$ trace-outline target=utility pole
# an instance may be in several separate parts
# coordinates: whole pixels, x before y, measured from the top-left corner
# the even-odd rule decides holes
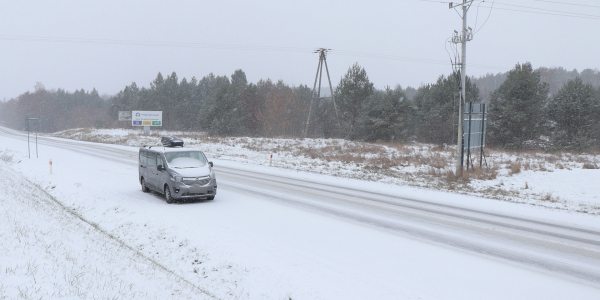
[[[319,48],[313,53],[319,53],[319,61],[312,94],[306,126],[304,137],[306,138],[308,132],[311,113],[314,99],[322,100],[321,99],[331,98],[333,102],[337,120],[338,120],[338,125],[340,125],[336,102],[335,101],[334,93],[331,82],[327,64],[326,59],[326,53],[332,49]],[[322,77],[323,65],[324,63],[327,75],[327,76],[331,94],[331,97],[320,97]],[[319,81],[319,87],[317,92],[316,87],[317,81]],[[315,97],[315,93],[317,93],[317,97]]]
[[[472,29],[467,26],[467,13],[471,6],[474,0],[463,0],[463,3],[455,4],[450,1],[449,8],[452,9],[456,9],[456,7],[462,6],[462,31],[459,33],[455,33],[451,41],[456,44],[460,43],[462,48],[461,63],[461,85],[460,87],[461,93],[458,118],[458,134],[457,143],[458,157],[456,165],[456,176],[462,176],[463,170],[464,153],[463,144],[463,130],[464,108],[466,101],[466,43],[472,40],[473,36]]]

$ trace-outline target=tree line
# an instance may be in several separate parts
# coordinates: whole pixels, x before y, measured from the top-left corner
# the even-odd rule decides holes
[[[72,93],[63,90],[49,91],[39,84],[33,92],[27,92],[0,105],[0,119],[6,126],[23,129],[26,116],[40,116],[42,131],[51,132],[77,127],[124,128],[132,125],[117,121],[117,111],[146,110],[163,111],[163,128],[169,130],[205,131],[212,135],[230,136],[283,137],[304,137],[309,111],[311,115],[306,136],[372,141],[426,142],[440,144],[456,144],[460,78],[460,74],[441,75],[436,82],[417,88],[387,87],[382,90],[375,89],[364,68],[354,63],[340,80],[334,92],[336,106],[330,97],[312,99],[313,91],[307,85],[290,86],[281,81],[261,80],[255,83],[249,83],[244,72],[238,69],[229,77],[210,74],[200,79],[178,79],[176,72],[164,77],[160,72],[148,87],[140,87],[134,82],[115,95],[105,100],[100,97],[95,89],[90,92],[79,90]],[[513,149],[542,148],[551,150],[566,149],[584,150],[598,147],[600,139],[600,90],[576,76],[557,89],[555,94],[550,94],[550,84],[542,80],[543,71],[533,69],[530,63],[516,65],[514,69],[506,73],[500,85],[489,94],[488,144]],[[474,78],[466,78],[467,102],[482,102],[482,96]]]
[[[582,83],[590,84],[596,88],[600,88],[600,70],[596,69],[585,69],[580,72],[576,69],[569,71],[561,67],[548,68],[544,67],[540,67],[534,70],[539,73],[541,77],[541,81],[549,83],[549,96],[552,97],[569,81],[579,78],[584,82]],[[496,74],[487,74],[478,78],[472,77],[471,78],[475,84],[479,87],[482,92],[482,102],[489,103],[491,93],[497,89],[506,79],[509,72],[501,72]]]
[[[576,77],[567,81],[554,95],[549,92],[551,85],[542,80],[543,71],[534,71],[530,63],[517,64],[514,69],[508,72],[506,80],[490,96],[490,130],[488,134],[491,143],[507,148],[516,149],[521,149],[529,147],[536,148],[540,147],[552,150],[566,149],[583,150],[593,148],[598,149],[600,138],[600,88],[596,88],[590,83],[584,83],[581,77]]]
[[[35,117],[39,118],[38,129],[43,132],[54,132],[66,129],[86,127],[109,127],[112,119],[108,111],[110,106],[108,102],[101,98],[97,90],[87,91],[81,89],[71,93],[61,89],[52,91],[46,90],[42,83],[37,83],[34,88],[33,92],[26,92],[15,99],[0,103],[0,122],[8,127],[24,130],[28,123],[24,120],[28,117]],[[30,123],[31,130],[35,130],[35,123]]]

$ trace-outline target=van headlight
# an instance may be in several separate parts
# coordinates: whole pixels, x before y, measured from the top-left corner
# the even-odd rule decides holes
[[[171,180],[172,180],[176,182],[182,182],[182,176],[174,172],[170,172]]]

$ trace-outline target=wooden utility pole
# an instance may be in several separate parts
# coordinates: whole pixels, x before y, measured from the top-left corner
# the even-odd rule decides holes
[[[332,86],[326,60],[326,53],[332,49],[319,48],[313,53],[319,53],[319,61],[312,94],[311,101],[308,114],[304,136],[306,139],[308,132],[309,126],[311,113],[314,100],[316,99],[320,100],[330,98],[332,99],[337,119],[338,119],[338,125],[340,125],[339,121],[339,117],[335,100],[334,92]],[[330,89],[331,97],[321,97],[321,87],[323,66],[324,64],[327,75],[328,81]],[[317,90],[317,81],[319,82],[318,92]],[[316,92],[316,97],[314,96]]]

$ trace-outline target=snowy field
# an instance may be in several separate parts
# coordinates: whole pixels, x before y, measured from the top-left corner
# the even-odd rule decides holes
[[[81,219],[77,213],[66,210],[46,191],[11,169],[4,163],[0,163],[0,205],[1,209],[0,214],[0,299],[207,299],[211,298],[199,289],[166,270],[159,264],[147,259],[134,249],[131,249],[110,235],[96,229],[97,224],[90,224]]]
[[[558,152],[550,153],[531,151],[519,152],[487,150],[486,167],[480,169],[477,158],[475,172],[466,172],[465,180],[457,180],[452,174],[455,162],[453,149],[444,149],[428,144],[401,144],[353,142],[339,139],[281,139],[240,137],[234,138],[209,137],[202,133],[153,131],[148,137],[139,130],[104,129],[76,129],[56,133],[51,136],[71,139],[131,146],[157,145],[162,135],[176,135],[182,137],[187,147],[198,148],[215,158],[251,165],[261,165],[342,177],[452,192],[508,201],[600,215],[600,154]]]
[[[96,131],[97,139],[114,144],[133,144],[105,146],[131,155],[110,157],[92,156],[76,149],[60,148],[41,143],[38,158],[28,158],[26,141],[0,134],[0,241],[0,299],[125,299],[448,299],[598,299],[599,287],[537,269],[414,238],[275,200],[276,196],[286,199],[297,197],[293,192],[260,190],[256,193],[241,192],[230,175],[217,173],[220,187],[216,200],[167,205],[159,194],[142,194],[137,176],[137,144],[156,143],[156,135],[150,138],[124,131]],[[249,170],[303,180],[310,179],[346,187],[362,186],[365,190],[378,191],[490,211],[528,217],[600,231],[597,214],[544,207],[545,201],[533,199],[523,200],[527,205],[438,191],[435,175],[426,181],[415,179],[427,165],[393,167],[412,173],[405,177],[386,175],[384,169],[374,171],[355,163],[292,154],[304,150],[296,145],[317,149],[336,143],[342,148],[368,146],[336,140],[219,139],[208,143],[208,137],[185,137],[188,145],[204,150],[216,166]],[[540,176],[538,171],[524,170],[511,176],[498,175],[509,186],[511,180],[530,172],[529,178]],[[411,145],[416,153],[425,153],[428,145]],[[599,171],[571,167],[565,171]],[[370,159],[381,159],[374,154],[361,154]],[[270,151],[274,154],[273,167],[269,167]],[[53,174],[49,172],[49,159],[53,160]],[[577,162],[565,162],[564,166],[576,166]],[[486,181],[473,179],[464,185]],[[92,140],[92,136],[79,136],[83,140]],[[450,152],[436,150],[442,156]],[[594,201],[595,192],[587,201]]]

